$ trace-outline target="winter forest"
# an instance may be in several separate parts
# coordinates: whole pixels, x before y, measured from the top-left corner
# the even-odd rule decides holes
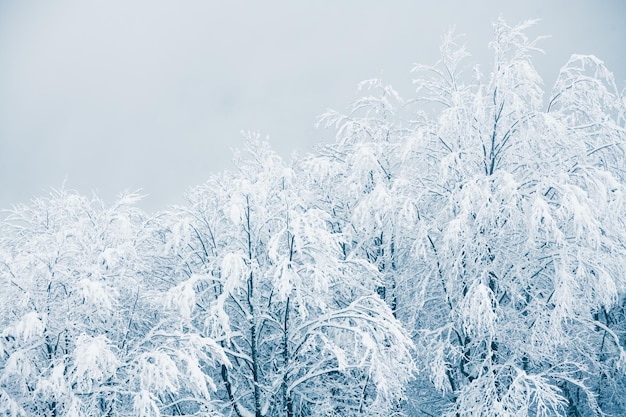
[[[234,155],[234,167],[188,192],[186,204],[149,215],[135,206],[140,196],[126,192],[113,205],[63,189],[6,212],[0,224],[0,416],[228,416],[232,417],[367,416],[624,416],[626,407],[626,99],[607,68],[594,56],[573,55],[561,68],[554,86],[547,89],[532,64],[541,44],[525,35],[531,21],[513,27],[499,19],[494,25],[491,62],[477,67],[454,32],[442,36],[440,60],[432,65],[416,65],[410,74],[416,90],[407,99],[377,78],[361,83],[362,96],[346,114],[329,111],[320,118],[320,127],[336,129],[336,142],[289,161],[281,160],[258,135],[250,134],[245,148]]]

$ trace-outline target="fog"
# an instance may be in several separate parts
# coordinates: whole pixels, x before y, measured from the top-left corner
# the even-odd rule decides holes
[[[0,207],[9,207],[63,186],[88,194],[94,190],[110,202],[119,191],[143,189],[145,209],[156,210],[181,201],[185,190],[206,180],[212,174],[230,167],[231,149],[243,145],[242,131],[259,131],[286,158],[294,151],[305,152],[317,143],[332,140],[332,133],[313,128],[317,117],[328,108],[343,110],[355,98],[357,82],[379,76],[406,95],[411,95],[410,70],[414,63],[435,63],[440,37],[452,24],[463,34],[474,61],[488,68],[491,57],[487,46],[492,34],[491,21],[501,15],[511,24],[530,18],[541,18],[531,33],[552,35],[540,44],[547,54],[537,56],[536,65],[549,90],[560,68],[572,53],[595,54],[613,71],[620,87],[626,86],[625,26],[626,2],[615,0],[578,1],[472,2],[444,0],[433,2],[403,1],[384,2],[364,0],[338,1],[180,1],[149,0],[92,2],[70,1],[0,1]]]

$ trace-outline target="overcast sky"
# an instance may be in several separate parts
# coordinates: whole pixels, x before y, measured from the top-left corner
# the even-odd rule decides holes
[[[317,142],[329,140],[332,133],[314,130],[315,118],[328,108],[343,110],[354,99],[357,82],[379,76],[408,96],[411,92],[410,71],[414,63],[436,62],[439,38],[453,24],[465,37],[474,60],[488,68],[491,21],[501,15],[511,24],[530,18],[542,18],[533,33],[552,35],[540,45],[548,53],[534,61],[549,89],[558,71],[572,53],[595,54],[615,73],[620,88],[626,86],[626,1],[615,0],[435,1],[302,0],[228,1],[191,0],[21,1],[0,0],[0,207],[8,207],[47,193],[50,186],[72,188],[89,195],[94,189],[109,202],[121,190],[142,188],[147,195],[142,207],[152,211],[181,201],[186,188],[204,182],[211,174],[230,167],[231,149],[242,145],[242,129],[268,134],[275,149],[286,158],[295,150],[305,151]]]

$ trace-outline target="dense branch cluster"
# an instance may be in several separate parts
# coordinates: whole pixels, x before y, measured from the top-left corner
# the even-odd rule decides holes
[[[235,168],[188,192],[187,204],[149,215],[135,207],[138,196],[124,193],[113,206],[67,190],[10,210],[0,224],[0,416],[289,416],[585,416],[626,414],[626,99],[601,61],[591,56],[573,56],[563,67],[548,98],[531,61],[537,43],[526,36],[529,23],[511,27],[501,20],[494,23],[493,63],[487,75],[467,68],[468,54],[451,32],[443,37],[439,63],[414,67],[416,95],[408,101],[378,79],[362,83],[365,94],[346,115],[328,111],[319,124],[337,128],[337,142],[286,163],[252,134],[244,150],[235,155]]]

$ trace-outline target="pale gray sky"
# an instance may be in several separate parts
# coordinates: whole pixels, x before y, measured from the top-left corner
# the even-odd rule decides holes
[[[605,61],[621,87],[626,86],[626,0],[433,1],[305,0],[226,1],[208,0],[144,0],[70,1],[0,0],[0,207],[7,207],[47,193],[50,186],[72,188],[89,195],[93,189],[110,202],[120,190],[141,188],[148,195],[142,206],[152,211],[180,201],[186,188],[204,182],[211,174],[229,167],[232,147],[242,146],[241,130],[261,131],[284,157],[296,150],[305,151],[318,141],[330,139],[330,133],[314,130],[315,118],[327,108],[344,109],[355,97],[355,85],[364,78],[381,77],[408,96],[411,90],[409,71],[414,63],[434,63],[440,37],[452,24],[463,34],[476,62],[487,68],[490,61],[487,45],[492,34],[491,21],[501,15],[511,24],[530,18],[542,18],[533,33],[553,36],[541,43],[548,55],[537,57],[536,65],[549,89],[560,67],[572,53],[594,54]]]

